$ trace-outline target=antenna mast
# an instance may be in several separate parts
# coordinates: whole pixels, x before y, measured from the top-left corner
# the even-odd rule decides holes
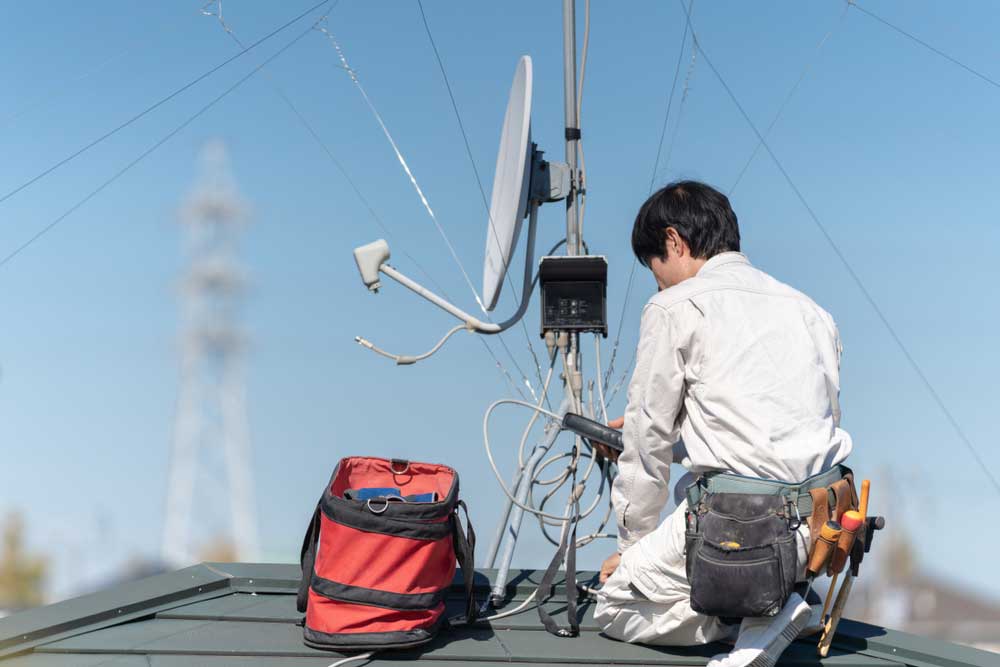
[[[593,408],[583,402],[584,377],[581,367],[580,334],[595,334],[595,356],[599,356],[600,336],[607,337],[607,262],[604,256],[583,255],[581,208],[577,196],[583,192],[583,175],[579,172],[580,142],[575,0],[563,0],[564,132],[566,163],[548,162],[531,138],[532,66],[530,56],[522,56],[515,72],[500,138],[484,264],[484,309],[493,310],[514,250],[522,219],[528,218],[528,233],[521,301],[513,317],[498,323],[481,321],[411,279],[388,263],[391,251],[383,238],[353,250],[362,281],[371,292],[379,291],[383,274],[461,321],[427,352],[419,355],[393,355],[358,336],[359,344],[400,364],[416,363],[433,355],[455,333],[463,329],[485,335],[498,334],[521,321],[536,283],[539,287],[542,315],[539,329],[549,352],[549,373],[534,404],[505,398],[493,403],[484,416],[484,443],[490,463],[507,499],[486,559],[487,568],[497,565],[489,604],[503,602],[513,554],[526,511],[550,524],[562,526],[561,543],[565,546],[577,524],[591,513],[602,499],[607,471],[595,455],[584,453],[577,435],[570,453],[545,460],[563,429],[566,415],[595,417]],[[496,465],[489,444],[489,417],[496,406],[511,403],[534,410],[518,451],[518,466],[509,487]],[[538,209],[542,204],[566,199],[566,255],[541,257],[536,274],[533,262]],[[544,484],[552,484],[542,505],[569,480],[573,481],[562,515],[531,506],[533,490],[544,468],[568,455],[572,458],[562,477]],[[555,409],[543,408],[556,365],[562,360],[563,399]],[[603,478],[598,493],[587,510],[579,508],[584,486],[596,467]],[[546,420],[542,440],[528,452],[524,447],[533,424],[544,413]],[[599,372],[596,377],[603,416],[603,394]],[[587,541],[609,535],[594,533]],[[582,460],[586,463],[576,476]]]
[[[567,229],[566,246],[568,255],[578,255],[581,251],[580,224],[576,194],[580,185],[579,174],[577,168],[577,148],[581,133],[579,127],[576,72],[576,27],[575,0],[563,0],[564,119],[565,123],[566,159],[571,177],[570,190],[566,200]]]
[[[245,336],[238,323],[247,278],[237,260],[238,236],[246,220],[245,211],[228,168],[226,150],[220,141],[207,144],[201,156],[201,180],[183,209],[180,221],[186,227],[189,264],[181,285],[184,326],[182,340],[180,388],[170,463],[162,553],[164,560],[171,565],[184,565],[198,560],[198,551],[213,547],[227,552],[237,560],[256,560],[258,550],[255,496],[253,490],[244,379]]]
[[[577,167],[578,143],[581,137],[581,132],[579,128],[576,69],[577,52],[576,37],[576,0],[563,0],[564,119],[565,123],[566,159],[570,176],[570,186],[566,201],[567,228],[566,243],[567,255],[572,256],[580,255],[582,250],[581,225],[578,206],[577,195],[580,185],[580,175]],[[579,403],[582,398],[583,377],[580,369],[581,363],[578,333],[570,333],[570,353],[568,359],[570,377],[565,378],[567,390],[573,393]]]

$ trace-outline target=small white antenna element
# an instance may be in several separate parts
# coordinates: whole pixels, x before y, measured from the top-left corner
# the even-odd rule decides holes
[[[492,193],[483,272],[483,301],[486,309],[492,311],[497,304],[505,275],[511,259],[527,209],[531,173],[532,155],[530,119],[532,101],[532,62],[530,56],[524,55],[519,60],[511,87],[499,145]]]
[[[379,271],[382,265],[389,260],[391,255],[388,244],[383,238],[355,249],[354,254],[356,263],[363,282],[370,291],[377,293],[381,286]]]

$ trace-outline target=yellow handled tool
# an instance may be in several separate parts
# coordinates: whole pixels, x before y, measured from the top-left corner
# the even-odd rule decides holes
[[[823,526],[812,549],[807,567],[807,574],[808,578],[814,578],[826,569],[828,563],[834,554],[842,531],[841,525],[835,521],[827,521]]]

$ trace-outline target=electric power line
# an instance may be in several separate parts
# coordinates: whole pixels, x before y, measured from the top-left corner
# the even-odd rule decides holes
[[[832,236],[820,220],[752,120],[721,74],[716,68],[703,48],[692,25],[690,29],[695,44],[707,64],[763,147],[770,157],[808,214],[880,320],[903,355],[974,460],[989,480],[996,491],[1000,494],[1000,481],[989,469],[975,447],[904,343]],[[686,15],[690,26],[690,14]]]
[[[441,57],[429,25],[421,0],[416,0],[425,30],[444,81],[463,140],[466,152],[480,192],[483,204],[490,222],[488,226],[498,247],[500,247],[500,241],[497,237],[485,191],[471,148],[467,133],[459,111],[455,97]],[[526,343],[534,362],[540,387],[543,382],[541,366],[533,344],[522,317],[520,323]],[[504,257],[504,275],[512,295],[516,295],[516,291],[509,273],[509,258]]]
[[[464,278],[477,303],[483,308],[481,300],[464,266],[448,236],[429,203],[428,199],[418,182],[402,152],[387,126],[381,114],[372,102],[360,80],[357,71],[352,68],[347,60],[344,50],[331,31],[325,25],[321,25],[315,29],[326,37],[333,47],[342,66],[357,89],[377,122],[403,170],[418,196],[423,206],[436,228]]]
[[[807,61],[798,78],[790,89],[777,111],[775,115],[763,134],[765,140],[769,135],[781,117],[785,109],[806,77],[813,64],[814,60]],[[762,144],[758,141],[749,157],[744,164],[735,181],[727,193],[730,198],[742,179],[756,157]],[[846,16],[850,6],[848,3],[839,17],[838,21],[822,38],[815,48],[812,58],[815,58],[836,29],[841,25]]]
[[[376,224],[387,237],[393,237],[385,223],[376,211],[368,198],[364,195],[343,164],[334,154],[332,150],[319,134],[313,125],[305,116],[287,94],[266,70],[262,68],[261,72],[268,80],[275,92],[291,111],[306,130],[310,136],[344,178]],[[221,0],[213,0],[202,8],[202,13],[208,16],[214,16],[225,31],[241,49],[246,48],[244,43],[240,40],[231,27],[221,16]],[[426,269],[423,265],[404,249],[402,253],[431,283],[449,299],[443,288]],[[216,3],[220,8],[219,13],[207,11],[208,7]],[[327,11],[328,15],[334,11],[339,4],[339,0]]]
[[[473,170],[485,209],[489,214],[489,206],[482,181],[474,158],[465,128],[460,115],[450,82],[427,20],[421,0],[416,0],[420,12],[424,27],[441,73],[462,135],[467,155]]]
[[[691,56],[684,82],[680,104],[678,108],[677,117],[671,137],[664,159],[663,171],[668,173],[671,160],[683,118],[683,113],[685,105],[690,93],[692,80],[697,62],[697,50],[692,44],[692,49]]]
[[[300,20],[307,15],[327,4],[331,0],[323,0],[261,38],[239,53],[226,60],[184,85],[127,120],[44,170],[15,188],[0,196],[0,203],[2,203],[104,141],[192,87],[243,55]]]
[[[340,172],[361,202],[365,206],[373,220],[388,238],[393,236],[384,222],[352,178],[341,161],[337,159],[333,152],[317,131],[287,94],[267,71],[262,68],[262,73],[268,80],[274,90],[303,126],[311,137]],[[201,10],[204,15],[215,17],[223,29],[241,49],[246,47],[222,16],[222,0],[213,0],[204,5]],[[514,381],[485,339],[481,337],[477,337],[493,360],[498,370],[521,397],[528,399]],[[424,267],[424,266],[405,250],[401,251],[447,300],[451,299],[445,290]],[[338,0],[327,12],[328,16],[340,4]],[[212,5],[218,5],[218,11],[208,11]]]
[[[312,31],[312,25],[228,88],[135,158],[60,215],[15,249],[0,260],[0,269],[73,213],[116,181],[140,162],[179,133],[194,121],[243,84],[264,67],[286,51]],[[317,7],[329,4],[332,0],[326,0]]]
[[[347,61],[345,52],[330,30],[323,26],[315,28],[329,40],[337,55],[342,67],[358,90],[390,145],[397,159],[450,253],[482,311],[486,313],[484,305],[454,247],[430,205],[428,199],[417,181],[399,147],[389,130],[383,118],[368,95],[356,72]],[[534,396],[534,389],[504,340],[501,334],[497,334],[497,338],[520,375],[530,393]]]
[[[689,30],[689,24],[685,22],[676,65],[667,104],[649,185],[648,194],[652,193],[661,156],[664,139],[667,131],[670,114],[682,63]],[[604,380],[604,387],[608,386],[609,380],[613,372],[623,328],[624,319],[633,285],[635,272],[639,261],[634,257],[629,273],[624,301],[621,310],[618,327]],[[694,0],[690,0],[688,11],[693,6]]]
[[[113,62],[120,59],[129,53],[130,49],[125,49],[103,60],[99,63],[70,78],[63,79],[50,87],[41,95],[30,101],[21,105],[18,109],[4,116],[0,121],[0,127],[7,128],[16,120],[30,111],[35,111],[42,107],[64,92],[67,85],[73,84],[83,80],[97,73]]]
[[[812,61],[808,61],[794,84],[784,99],[764,134],[766,138],[778,122],[787,106],[805,78],[812,66]],[[604,383],[610,388],[607,394],[609,403],[613,400],[624,384],[636,360],[636,355],[634,350],[633,354],[619,381],[611,388],[608,382]],[[758,153],[761,146],[761,142],[758,142],[743,166],[736,180],[728,192],[730,196],[739,184]],[[845,17],[849,8],[845,6],[844,12],[841,13],[838,23],[834,26],[822,37],[815,50],[816,55],[819,52]],[[681,114],[679,111],[678,118],[667,154],[666,163],[668,166],[681,120]],[[681,111],[688,91],[689,83],[686,79],[684,96],[682,96]],[[694,63],[694,57],[688,75],[690,79]],[[699,51],[695,47],[693,56]]]
[[[653,191],[661,157],[664,139],[667,131],[669,118],[672,105],[676,90],[676,86],[684,56],[685,47],[689,31],[688,24],[685,22],[684,30],[681,41],[679,51],[667,106],[662,126],[656,155],[648,189],[649,195]],[[687,89],[687,84],[686,82],[682,101],[686,99]],[[688,7],[689,12],[692,8],[695,0],[690,0]],[[690,79],[690,72],[687,78]]]
[[[1000,83],[983,73],[962,62],[894,24],[859,5],[855,0],[847,0],[848,7],[852,6],[861,12],[908,38],[918,44],[970,73],[993,87],[1000,88]]]
[[[84,80],[99,73],[109,65],[130,55],[140,47],[148,45],[149,41],[145,34],[128,44],[114,55],[110,56],[99,62],[90,66],[71,77],[63,78],[45,88],[43,92],[32,100],[22,103],[15,111],[11,111],[0,119],[0,128],[7,128],[14,124],[18,119],[30,112],[36,112],[40,109],[46,107],[59,97],[65,94],[69,86]],[[157,29],[160,37],[175,37],[182,25],[158,25]],[[147,76],[145,72],[132,72],[133,76],[118,79],[119,85],[132,82],[139,77]]]
[[[386,236],[392,236],[388,228],[371,203],[361,191],[342,163],[297,106],[266,70],[262,69],[261,72],[268,80],[275,92],[295,116],[310,136],[345,179],[373,220]],[[221,17],[221,0],[213,0],[202,7],[202,13],[207,16],[212,16],[216,18],[223,29],[237,45],[241,49],[247,48],[235,33],[230,25]],[[419,262],[404,250],[403,253],[437,288],[443,292],[441,287]],[[208,11],[208,6],[219,5],[219,12]],[[327,14],[332,13],[339,4],[339,0],[330,8]]]

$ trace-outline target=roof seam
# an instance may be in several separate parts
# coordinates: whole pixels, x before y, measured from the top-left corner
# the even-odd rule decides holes
[[[498,633],[494,630],[492,634],[493,639],[495,640],[503,651],[506,658],[506,662],[513,662],[513,654],[504,643],[501,639]]]

